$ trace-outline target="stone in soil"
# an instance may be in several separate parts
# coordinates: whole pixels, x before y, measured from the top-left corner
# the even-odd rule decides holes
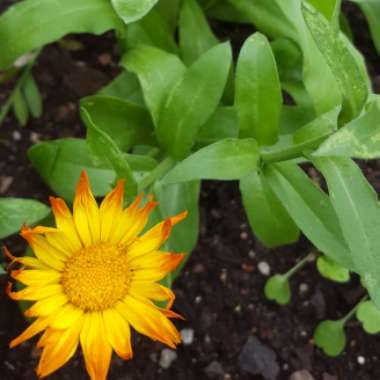
[[[171,365],[177,358],[177,353],[173,350],[166,348],[161,351],[160,361],[159,359],[159,364],[161,368],[168,369]]]
[[[238,362],[239,367],[246,372],[255,375],[261,375],[266,380],[276,380],[280,370],[277,360],[276,353],[269,347],[263,343],[257,338],[253,336],[250,336],[247,341],[239,355]]]
[[[314,378],[310,372],[306,370],[301,370],[294,372],[289,378],[289,380],[314,380]]]
[[[204,370],[207,376],[211,378],[223,376],[224,375],[224,371],[222,366],[219,362],[215,361],[212,361]]]
[[[185,328],[180,331],[182,342],[185,345],[190,345],[193,343],[194,339],[194,330],[190,328]]]

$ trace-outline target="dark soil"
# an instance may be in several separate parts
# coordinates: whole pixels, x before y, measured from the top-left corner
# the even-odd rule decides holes
[[[201,231],[199,243],[183,273],[173,286],[177,296],[175,309],[187,318],[178,325],[179,329],[193,329],[194,339],[191,344],[179,346],[176,358],[168,369],[163,369],[159,362],[164,347],[136,334],[134,340],[135,359],[126,363],[114,356],[109,376],[109,380],[204,379],[264,379],[259,375],[244,373],[239,356],[250,336],[256,336],[274,355],[267,366],[280,368],[278,380],[288,379],[294,371],[306,369],[317,379],[328,380],[336,379],[374,380],[380,378],[380,337],[366,335],[358,322],[354,321],[347,326],[348,340],[346,351],[339,358],[329,358],[313,345],[313,331],[319,320],[339,318],[350,310],[363,295],[356,277],[349,284],[339,285],[325,280],[317,274],[314,263],[307,264],[291,281],[293,296],[290,306],[281,307],[264,299],[263,288],[267,277],[258,270],[259,263],[267,263],[272,274],[286,271],[311,250],[311,246],[303,238],[297,245],[271,250],[265,249],[251,234],[241,203],[237,183],[204,182],[201,196]],[[31,121],[26,128],[20,128],[11,115],[0,129],[0,196],[12,196],[34,198],[46,202],[50,191],[31,167],[26,155],[27,148],[38,141],[68,136],[84,136],[84,128],[79,119],[77,103],[80,97],[94,93],[115,76],[118,70],[113,37],[109,34],[101,37],[87,36],[76,37],[83,45],[83,49],[74,53],[55,45],[45,48],[33,71],[44,98],[44,113],[40,119]],[[26,342],[16,349],[8,350],[8,342],[27,326],[16,304],[2,294],[0,298],[0,380],[36,380],[34,372],[39,353],[32,342]],[[374,50],[364,19],[355,7],[350,4],[345,9],[353,25],[356,42],[366,56],[375,87],[380,83],[380,61]],[[65,367],[52,375],[50,379],[88,379],[79,353]],[[376,189],[380,192],[380,168],[373,162],[364,169]],[[20,255],[24,248],[21,238],[14,237],[4,242]],[[237,44],[251,31],[234,26],[229,26]],[[0,102],[4,102],[13,84],[7,83],[0,92]],[[5,275],[1,279],[1,288],[5,286],[7,279]]]

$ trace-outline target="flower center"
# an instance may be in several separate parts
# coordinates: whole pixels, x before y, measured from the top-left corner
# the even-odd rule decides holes
[[[71,303],[85,311],[101,311],[110,308],[127,294],[130,279],[126,253],[122,248],[106,243],[99,243],[89,247],[83,248],[67,260],[62,276],[62,286]]]

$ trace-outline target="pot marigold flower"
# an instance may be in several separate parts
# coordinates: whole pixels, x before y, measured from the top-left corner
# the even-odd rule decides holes
[[[56,228],[38,226],[34,228],[23,227],[20,234],[31,246],[36,257],[13,257],[5,248],[5,252],[24,267],[14,271],[10,275],[27,287],[15,293],[9,284],[8,293],[12,299],[36,301],[24,314],[37,319],[23,332],[9,344],[14,347],[37,334],[43,332],[37,344],[43,350],[37,369],[38,376],[45,377],[65,364],[74,354],[80,343],[88,372],[92,380],[102,380],[106,378],[113,350],[124,359],[131,359],[133,355],[131,344],[131,326],[138,332],[174,348],[180,341],[180,335],[169,318],[182,318],[171,309],[175,296],[171,290],[157,283],[175,269],[183,259],[184,255],[160,251],[160,247],[168,238],[172,227],[186,216],[186,212],[167,219],[142,234],[150,213],[157,204],[151,199],[141,207],[142,196],[137,197],[128,208],[123,209],[124,181],[120,180],[114,190],[106,196],[99,207],[91,191],[87,174],[83,172],[77,185],[72,214],[63,199],[50,197]],[[153,301],[167,301],[167,308],[157,307]]]

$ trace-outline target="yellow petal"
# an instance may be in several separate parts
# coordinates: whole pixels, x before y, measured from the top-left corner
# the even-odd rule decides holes
[[[79,180],[76,191],[73,208],[74,220],[75,225],[84,246],[89,246],[100,241],[100,231],[99,210],[95,199],[91,191],[89,181],[86,173],[83,171]]]
[[[94,312],[85,314],[83,327],[80,336],[80,341],[86,365],[86,368],[90,376],[91,380],[105,380],[109,369],[110,361],[112,352],[112,348],[105,335],[104,324],[102,314]]]
[[[21,229],[20,235],[28,242],[37,258],[43,263],[48,266],[56,270],[61,271],[64,267],[64,261],[66,257],[59,251],[53,247],[49,244],[45,237],[41,236],[32,229],[25,227]]]
[[[142,256],[135,257],[129,264],[133,274],[133,281],[142,282],[156,282],[162,279],[169,273],[176,269],[181,262],[185,256],[184,254],[175,254],[166,252],[154,251],[150,253]]]
[[[126,360],[131,359],[133,355],[131,344],[131,336],[130,327],[127,321],[114,309],[109,309],[105,311],[104,310],[103,315],[106,333],[108,340],[117,354],[121,357]]]
[[[13,348],[23,342],[29,339],[39,333],[47,327],[48,323],[48,318],[39,318],[33,322],[24,332],[10,342],[10,347]]]
[[[58,230],[62,231],[66,237],[69,250],[76,251],[80,250],[82,246],[81,240],[80,239],[70,210],[63,199],[59,198],[50,197],[50,201],[56,224]]]
[[[14,300],[27,300],[34,301],[43,299],[54,295],[63,293],[63,287],[59,284],[54,284],[38,287],[26,287],[20,291],[16,292],[11,291],[11,286],[9,286],[7,290],[8,296]]]
[[[144,229],[148,221],[149,215],[153,208],[158,204],[150,199],[143,208],[139,208],[143,195],[141,194],[140,196],[136,197],[135,201],[125,210],[123,212],[118,225],[116,229],[112,232],[110,236],[110,240],[112,243],[128,245],[130,241],[135,239],[138,234]]]
[[[16,257],[11,254],[7,247],[3,246],[3,254],[11,260],[11,264],[15,263],[19,263],[25,266],[32,268],[38,269],[42,269],[45,270],[50,268],[44,264],[39,260],[35,258],[26,256],[24,257]]]
[[[172,227],[181,220],[186,217],[187,213],[188,212],[184,212],[176,216],[169,218],[153,227],[143,235],[140,237],[128,247],[128,256],[131,258],[138,256],[143,255],[155,250],[158,250],[162,245],[168,238],[170,234]]]
[[[101,228],[100,226],[101,241],[108,241],[110,236],[111,232],[115,230],[119,224],[123,213],[124,189],[125,184],[125,180],[119,180],[116,187],[105,197],[101,204],[99,214],[100,212],[100,218]]]
[[[151,300],[160,301],[168,301],[167,307],[169,310],[172,306],[175,299],[175,296],[171,289],[165,287],[160,284],[152,282],[140,282],[132,281],[130,285],[129,292],[130,295],[136,298],[141,298],[139,297],[146,298]]]
[[[84,313],[82,310],[69,303],[68,303],[63,306],[57,311],[55,316],[49,321],[49,326],[55,329],[64,329],[68,328],[74,324],[80,319],[81,319]]]
[[[74,354],[79,344],[79,337],[83,321],[83,317],[67,330],[52,330],[51,334],[45,341],[44,347],[37,369],[37,375],[40,377],[45,377],[64,365]]]
[[[29,317],[45,316],[49,316],[57,310],[68,302],[67,296],[63,293],[59,293],[50,297],[48,297],[38,301],[34,304],[27,310],[25,311],[25,315]]]
[[[175,327],[169,319],[161,312],[151,304],[147,304],[135,298],[128,295],[122,302],[120,302],[115,306],[117,310],[138,332],[147,336],[154,340],[159,341],[173,348],[180,342],[180,335]]]
[[[18,281],[26,285],[33,286],[41,286],[49,284],[58,283],[61,277],[61,273],[56,271],[50,270],[40,270],[38,269],[26,270],[21,269],[19,270],[12,271],[11,276]]]

